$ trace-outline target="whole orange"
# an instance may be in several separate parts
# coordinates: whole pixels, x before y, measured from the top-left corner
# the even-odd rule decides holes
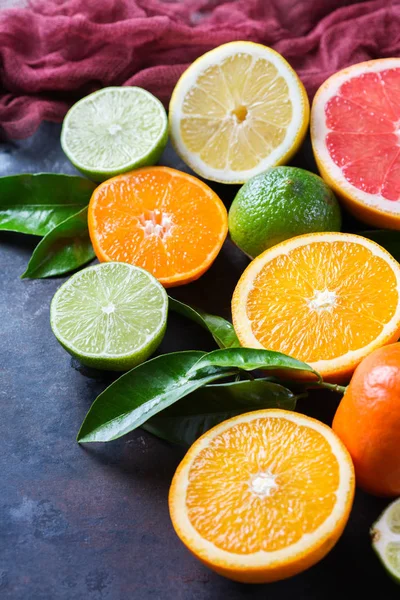
[[[366,491],[381,496],[400,496],[400,343],[395,343],[376,350],[363,360],[357,368],[335,414],[332,427],[349,451],[354,463],[357,484]]]

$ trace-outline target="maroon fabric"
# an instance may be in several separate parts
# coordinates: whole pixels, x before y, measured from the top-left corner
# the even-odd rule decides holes
[[[186,0],[172,2],[158,0],[35,0],[26,9],[11,9],[0,12],[0,124],[8,137],[21,138],[32,135],[42,120],[61,121],[68,107],[84,95],[101,87],[111,85],[137,85],[146,88],[162,100],[167,107],[171,92],[179,76],[191,61],[211,48],[232,40],[252,40],[269,45],[285,56],[299,74],[311,96],[330,74],[350,64],[373,58],[400,56],[400,0],[345,1],[341,0]]]

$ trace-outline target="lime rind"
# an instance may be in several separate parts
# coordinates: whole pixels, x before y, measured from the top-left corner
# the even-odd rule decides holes
[[[318,175],[300,168],[289,166],[277,166],[270,169],[248,180],[238,191],[231,205],[228,218],[230,235],[233,242],[250,257],[254,258],[273,246],[295,236],[318,232],[341,231],[341,215],[338,201],[328,186]]]
[[[85,365],[105,370],[127,370],[146,360],[155,350],[162,340],[166,327],[168,307],[168,298],[164,288],[150,273],[138,267],[124,263],[109,262],[87,268],[77,273],[59,288],[52,301],[50,319],[53,332],[62,346]]]
[[[390,504],[371,528],[372,546],[386,570],[396,583],[400,585],[400,498]]]
[[[83,98],[71,107],[64,120],[61,136],[61,144],[65,153],[76,168],[89,177],[97,181],[102,181],[118,174],[137,168],[155,164],[161,156],[168,139],[168,121],[166,112],[161,102],[149,92],[141,88],[133,87],[108,87],[93,93]]]

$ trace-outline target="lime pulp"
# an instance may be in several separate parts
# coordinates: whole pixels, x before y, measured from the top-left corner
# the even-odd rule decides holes
[[[61,136],[62,148],[74,166],[95,181],[101,181],[135,168],[156,164],[167,142],[168,128],[167,115],[161,102],[149,92],[139,87],[126,87],[109,87],[93,93],[85,97],[72,106],[64,120]]]
[[[83,364],[100,369],[113,370],[127,370],[146,360],[155,350],[161,342],[165,332],[168,308],[168,298],[164,288],[152,275],[143,269],[124,263],[108,262],[86,268],[78,272],[59,288],[51,302],[50,320],[53,333],[63,347]]]
[[[400,585],[400,498],[388,506],[373,526],[371,530],[372,544],[373,547],[389,575]]]

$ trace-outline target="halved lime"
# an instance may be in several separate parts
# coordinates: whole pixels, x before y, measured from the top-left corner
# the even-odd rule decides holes
[[[61,136],[61,145],[66,155],[76,168],[95,181],[102,181],[121,173],[143,166],[154,165],[158,160],[166,144],[168,135],[168,125],[166,112],[160,101],[149,92],[139,87],[109,87],[88,95],[72,106],[64,119]]]
[[[52,300],[50,312],[50,321],[53,332],[60,343],[71,355],[77,358],[85,365],[106,370],[127,370],[142,362],[152,354],[161,342],[166,328],[168,305],[168,298],[164,288],[152,275],[143,269],[124,263],[109,262],[89,267],[76,273],[58,289]]]
[[[372,545],[377,554],[388,573],[395,581],[396,583],[400,584],[400,498],[390,504],[375,523],[371,529]]]

